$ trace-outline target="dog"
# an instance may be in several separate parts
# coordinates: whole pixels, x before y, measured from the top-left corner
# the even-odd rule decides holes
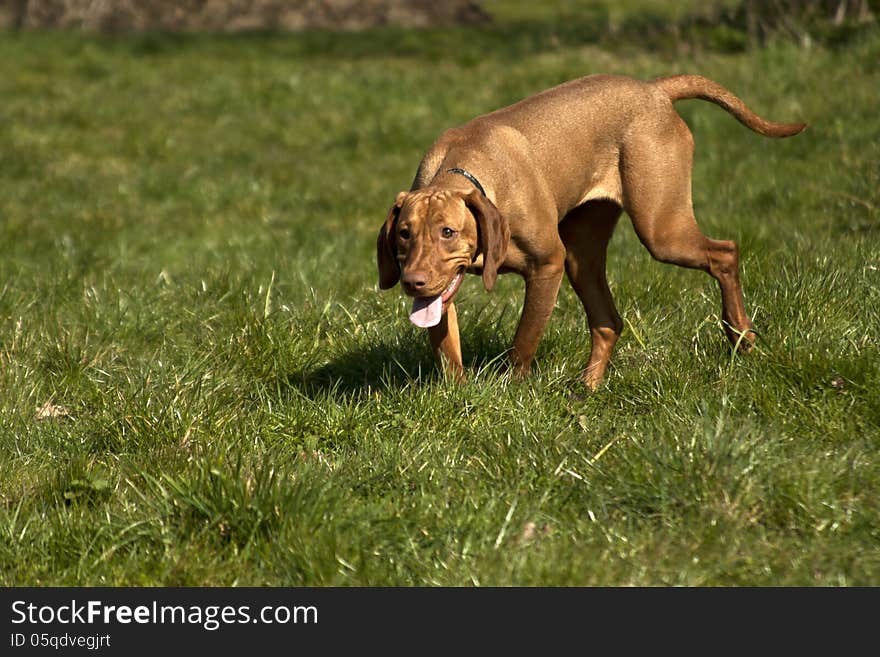
[[[629,216],[639,239],[655,260],[705,271],[720,284],[723,328],[733,346],[748,351],[754,341],[753,325],[745,310],[739,274],[739,250],[733,241],[708,239],[698,228],[692,208],[691,178],[694,143],[691,132],[672,106],[675,101],[698,98],[719,105],[749,129],[770,138],[794,136],[806,127],[806,123],[780,124],[759,117],[728,89],[703,76],[679,75],[643,81],[621,76],[592,75],[564,83],[443,132],[422,158],[410,190],[399,192],[376,239],[379,287],[387,290],[399,282],[407,295],[413,297],[412,323],[427,329],[436,360],[456,379],[465,379],[454,298],[465,273],[480,274],[487,292],[492,290],[498,274],[515,272],[525,279],[525,302],[509,354],[516,374],[527,374],[555,303],[564,271],[585,309],[592,347],[581,380],[594,391],[603,381],[612,352],[623,328],[605,274],[607,246],[622,210]]]

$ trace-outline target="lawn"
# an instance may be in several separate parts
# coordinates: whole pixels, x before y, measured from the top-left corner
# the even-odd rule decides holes
[[[514,15],[490,27],[347,34],[104,37],[44,33],[0,34],[0,585],[502,585],[880,585],[880,253],[880,29],[870,28],[807,47],[785,40],[746,48],[596,36],[583,24]],[[375,236],[397,192],[408,187],[421,155],[441,130],[565,80],[598,71],[648,78],[686,71],[716,78],[770,120],[810,122],[805,134],[775,142],[749,132],[717,107],[694,100],[677,105],[695,135],[694,205],[707,235],[740,243],[746,304],[761,335],[751,356],[732,354],[722,333],[717,286],[707,275],[653,262],[624,217],[610,246],[608,278],[626,325],[604,388],[589,395],[578,380],[589,349],[581,304],[565,282],[529,379],[512,379],[504,362],[522,302],[522,280],[504,275],[490,295],[470,276],[457,297],[468,383],[447,382],[435,369],[425,335],[407,321],[407,298],[377,289]]]

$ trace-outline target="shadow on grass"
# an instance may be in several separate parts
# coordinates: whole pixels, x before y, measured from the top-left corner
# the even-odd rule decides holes
[[[441,382],[445,375],[434,361],[426,336],[420,336],[402,347],[399,341],[390,340],[348,351],[317,367],[307,367],[287,375],[285,383],[311,399],[328,394],[346,396],[366,394],[376,391],[399,389],[409,386]],[[489,326],[474,326],[467,335],[462,335],[464,365],[468,376],[472,377],[475,372],[487,368],[497,368],[500,372],[508,365],[505,357],[507,337],[500,335]]]
[[[329,393],[345,395],[364,393],[391,388],[401,388],[434,373],[433,362],[427,350],[414,344],[402,351],[390,342],[377,344],[348,351],[317,367],[307,368],[290,373],[286,379],[287,384],[311,398]]]

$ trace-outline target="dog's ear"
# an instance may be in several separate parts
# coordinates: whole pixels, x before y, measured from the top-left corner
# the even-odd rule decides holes
[[[486,291],[491,291],[497,279],[498,271],[506,256],[510,235],[509,227],[506,220],[500,213],[495,205],[490,201],[478,190],[474,190],[465,197],[465,204],[474,216],[477,224],[478,238],[477,253],[483,253],[483,266],[482,277]]]
[[[377,261],[379,276],[379,289],[389,289],[399,282],[400,270],[396,252],[395,238],[397,219],[408,192],[402,191],[397,196],[395,203],[391,208],[377,238]]]

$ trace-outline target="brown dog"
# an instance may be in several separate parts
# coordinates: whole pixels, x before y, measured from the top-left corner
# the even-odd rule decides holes
[[[728,339],[746,349],[754,339],[743,302],[738,270],[738,250],[735,242],[711,240],[701,233],[694,218],[691,199],[693,136],[672,105],[677,100],[699,98],[721,106],[747,127],[766,137],[787,137],[801,132],[806,124],[778,124],[761,119],[727,89],[704,77],[687,75],[659,78],[648,82],[600,74],[571,81],[442,133],[421,161],[410,191],[399,193],[379,234],[377,248],[380,289],[388,289],[400,281],[406,293],[414,298],[412,322],[427,329],[436,356],[456,378],[464,377],[454,296],[465,272],[481,274],[487,291],[492,289],[498,273],[516,272],[525,279],[525,303],[510,355],[518,373],[527,374],[556,299],[564,270],[586,311],[591,337],[591,352],[582,380],[593,390],[600,384],[622,327],[605,275],[606,248],[622,209],[629,215],[640,240],[656,260],[705,271],[718,281],[721,290],[722,316]]]

